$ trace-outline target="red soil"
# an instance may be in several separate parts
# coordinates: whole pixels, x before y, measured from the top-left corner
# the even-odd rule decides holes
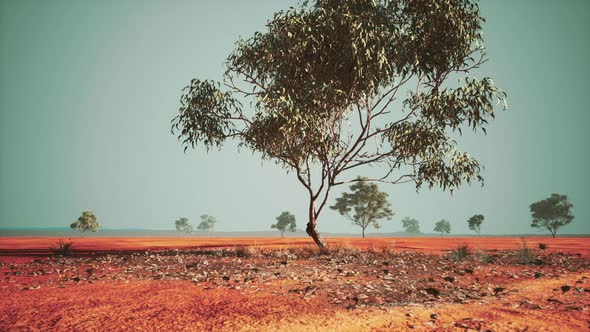
[[[163,250],[172,248],[181,249],[203,249],[226,248],[240,246],[269,249],[277,249],[291,247],[315,246],[312,240],[306,238],[174,238],[72,238],[76,251],[81,252],[132,250]],[[335,238],[327,239],[328,244],[332,246],[351,247],[365,249],[411,250],[434,253],[439,253],[453,249],[460,245],[467,245],[472,249],[495,250],[518,249],[522,244],[522,239],[515,237],[463,237],[425,238],[417,237],[415,238]],[[48,254],[50,246],[54,245],[58,239],[49,237],[38,238],[18,237],[0,237],[0,255]],[[564,238],[536,237],[526,237],[525,241],[529,247],[536,248],[539,243],[546,243],[549,252],[558,252],[579,253],[590,258],[590,237],[568,237]]]
[[[0,323],[0,330],[46,330],[51,329],[66,331],[80,331],[93,330],[112,331],[121,329],[167,331],[201,331],[215,329],[234,330],[254,325],[261,326],[278,321],[292,311],[304,315],[313,313],[318,314],[325,311],[317,299],[311,301],[292,296],[275,296],[269,293],[247,296],[233,289],[208,287],[195,287],[191,282],[157,281],[143,281],[126,283],[114,281],[106,285],[100,284],[81,285],[74,288],[46,288],[2,294],[4,299],[0,313],[4,316],[3,320],[15,322],[8,327]]]
[[[4,289],[0,290],[2,297],[0,331],[19,330],[98,331],[134,330],[139,331],[373,331],[406,331],[410,330],[455,331],[587,331],[590,326],[588,316],[589,296],[577,300],[578,309],[573,310],[564,305],[556,308],[546,304],[546,290],[575,281],[581,274],[553,280],[517,283],[511,286],[519,289],[518,293],[509,294],[487,304],[446,304],[430,306],[410,306],[391,308],[376,308],[348,310],[329,304],[328,299],[319,297],[309,299],[293,295],[276,296],[269,289],[265,293],[244,295],[237,290],[202,287],[197,287],[188,282],[146,281],[128,283],[114,282],[107,285],[95,284],[78,286],[74,289],[45,288],[7,293]],[[576,297],[569,292],[554,299],[567,304]],[[540,309],[529,304],[541,303]]]
[[[100,273],[108,276],[93,283],[89,280],[61,282],[55,272],[45,273],[51,269],[48,264],[56,259],[48,255],[48,247],[56,243],[57,238],[0,238],[0,331],[31,330],[59,330],[76,331],[99,330],[198,331],[202,330],[287,331],[405,331],[409,329],[443,331],[491,330],[496,331],[581,331],[590,329],[590,271],[572,272],[560,268],[524,265],[477,265],[473,274],[459,275],[454,283],[466,288],[476,283],[503,287],[498,296],[488,295],[479,300],[464,303],[436,302],[411,303],[400,306],[376,306],[348,308],[337,304],[324,292],[309,295],[291,292],[300,283],[284,279],[252,282],[253,288],[228,287],[216,282],[192,282],[185,280],[122,280],[110,277],[124,274],[116,265],[110,273],[109,265],[101,267]],[[309,239],[299,239],[143,238],[74,238],[73,243],[78,253],[196,248],[221,248],[244,246],[272,249],[314,246]],[[464,244],[475,250],[499,250],[520,248],[520,238],[484,238],[349,238],[327,239],[331,247],[352,247],[396,251],[419,251],[437,254]],[[536,248],[539,242],[547,244],[546,253],[556,252],[579,253],[584,257],[590,257],[590,238],[526,238],[529,247]],[[289,263],[289,267],[305,276],[319,267],[314,262],[301,258]],[[350,278],[338,279],[340,283],[367,286],[377,281],[373,275],[358,274]],[[252,264],[258,266],[270,263],[260,259],[214,258],[207,256],[210,264],[215,264],[214,260],[233,260],[245,266]],[[85,271],[89,266],[66,265],[68,270]],[[429,269],[423,277],[442,278],[438,273]],[[530,277],[537,269],[550,276]],[[563,292],[559,289],[565,285],[571,285],[571,290]],[[71,277],[73,272],[62,270],[60,274]]]

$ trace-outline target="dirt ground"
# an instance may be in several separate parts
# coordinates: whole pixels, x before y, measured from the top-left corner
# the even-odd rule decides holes
[[[590,238],[527,238],[524,244],[519,238],[491,238],[329,239],[331,250],[320,252],[306,239],[112,239],[95,238],[73,239],[75,252],[70,256],[56,256],[48,250],[56,238],[0,238],[0,331],[56,330],[81,331],[95,330],[202,331],[407,331],[588,331],[590,327]],[[456,250],[462,244],[467,244],[468,253]],[[547,249],[539,250],[538,243],[546,243]]]
[[[210,249],[229,248],[239,246],[246,246],[262,249],[272,249],[306,247],[315,247],[313,241],[309,238],[194,238],[188,237],[168,238],[149,238],[143,237],[131,238],[107,237],[93,238],[76,237],[68,239],[73,242],[78,253],[107,252],[123,250],[163,250],[172,248],[181,249]],[[412,238],[326,238],[327,242],[331,246],[381,250],[385,249],[393,251],[414,250],[423,252],[440,253],[460,245],[467,245],[474,249],[499,250],[520,248],[522,238],[508,237],[415,237]],[[0,237],[0,257],[13,254],[17,256],[43,254],[50,254],[49,247],[55,244],[60,238],[48,237]],[[561,252],[580,253],[590,258],[590,237],[526,237],[525,241],[533,246],[543,242],[548,245],[548,252]]]

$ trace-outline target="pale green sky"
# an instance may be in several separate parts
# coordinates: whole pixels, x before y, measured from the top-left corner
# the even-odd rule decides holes
[[[239,35],[247,37],[261,29],[275,11],[294,5],[296,1],[257,0],[253,1],[37,1],[0,1],[0,227],[66,227],[86,209],[94,211],[105,227],[171,229],[176,218],[185,216],[195,223],[204,212],[218,217],[218,231],[267,230],[282,211],[293,211],[301,229],[306,217],[306,193],[294,177],[271,163],[264,163],[247,151],[238,152],[229,144],[223,152],[189,151],[186,155],[170,131],[170,121],[177,109],[180,91],[191,78],[221,79],[223,62]],[[407,215],[421,220],[423,230],[431,231],[436,221],[444,218],[451,222],[454,233],[468,233],[466,220],[475,213],[485,214],[483,233],[532,233],[528,205],[555,192],[568,195],[574,205],[575,222],[563,230],[568,233],[590,233],[590,116],[588,98],[590,83],[590,1],[484,0],[480,4],[485,19],[484,34],[490,60],[479,73],[490,76],[509,96],[509,112],[500,112],[488,128],[488,136],[464,135],[460,146],[485,164],[486,186],[466,186],[452,196],[447,192],[423,190],[416,195],[413,185],[380,186],[389,193],[396,215],[392,222],[383,222],[382,233],[401,230],[400,220]],[[335,212],[327,210],[319,220],[319,231],[359,232]]]

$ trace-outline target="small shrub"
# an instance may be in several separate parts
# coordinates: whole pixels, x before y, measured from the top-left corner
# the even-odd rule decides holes
[[[251,256],[252,254],[252,250],[249,248],[245,246],[238,246],[234,248],[235,255],[236,257],[245,258],[247,258]]]
[[[545,250],[549,247],[544,243],[539,243],[538,246],[540,250]]]
[[[205,249],[198,253],[206,256],[210,256],[216,258],[220,258],[230,256],[229,254],[228,256],[228,250],[222,248],[220,249]]]
[[[490,255],[486,252],[482,250],[478,250],[477,253],[478,260],[483,263],[491,263],[493,260],[492,256]]]
[[[521,264],[530,264],[534,262],[536,258],[536,257],[535,253],[533,249],[528,247],[528,244],[525,238],[521,237],[520,247],[516,252],[516,256],[518,260]]]
[[[460,261],[468,257],[471,253],[469,247],[466,245],[463,245],[459,246],[455,249],[451,250],[450,254],[450,258],[454,261]]]
[[[73,251],[73,243],[74,242],[70,241],[59,240],[55,245],[50,247],[50,249],[54,254],[59,255],[66,256],[70,255]]]

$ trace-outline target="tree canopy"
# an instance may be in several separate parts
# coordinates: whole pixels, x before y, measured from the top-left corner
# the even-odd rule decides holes
[[[530,210],[533,218],[531,227],[542,229],[547,229],[551,234],[554,239],[558,230],[558,229],[570,223],[575,219],[571,212],[573,205],[569,200],[567,196],[555,193],[548,198],[534,203],[530,205]]]
[[[449,234],[451,231],[451,226],[449,222],[449,221],[443,219],[435,223],[434,232],[439,232],[441,235],[441,237],[444,233]]]
[[[239,40],[226,60],[226,70],[222,82],[194,79],[183,91],[178,114],[172,121],[172,130],[185,147],[221,148],[227,139],[237,139],[240,147],[251,150],[293,172],[309,195],[307,232],[320,247],[325,245],[316,229],[318,218],[333,187],[359,180],[350,177],[350,172],[371,165],[384,173],[367,180],[394,184],[412,182],[417,188],[438,186],[452,191],[465,182],[482,181],[479,162],[458,149],[456,138],[467,128],[485,131],[484,126],[493,118],[495,105],[505,104],[505,95],[489,77],[476,78],[472,72],[487,60],[481,30],[483,19],[475,0],[318,0],[302,2],[300,6],[277,12],[267,23],[267,31],[254,33],[253,37]]]
[[[296,229],[296,220],[294,215],[287,211],[281,213],[281,215],[276,218],[277,222],[277,223],[270,226],[272,227],[270,228],[279,230],[281,233],[281,237],[284,237],[284,232],[287,231],[294,232]]]
[[[362,236],[364,239],[366,228],[370,225],[376,228],[380,228],[379,220],[385,218],[390,221],[394,215],[389,202],[387,193],[379,191],[377,184],[365,182],[365,178],[358,177],[355,183],[350,186],[351,193],[344,192],[341,197],[336,199],[336,204],[330,208],[336,210],[342,215],[346,216],[352,223],[361,227],[362,231]]]
[[[73,223],[70,226],[71,229],[80,231],[81,232],[89,231],[96,232],[101,228],[101,224],[98,222],[96,217],[93,212],[89,211],[84,211],[80,217]]]
[[[480,231],[481,225],[485,218],[483,215],[479,214],[473,216],[467,220],[469,228],[469,229],[474,231],[478,234],[480,234]]]
[[[405,217],[402,221],[402,225],[406,232],[411,233],[421,233],[420,228],[419,221],[416,219],[408,217]]]
[[[198,231],[205,231],[212,232],[214,229],[217,222],[216,218],[215,217],[205,214],[200,216],[201,220],[201,221],[197,227]]]
[[[184,218],[179,218],[179,219],[175,221],[176,230],[179,232],[189,233],[187,234],[189,234],[193,232],[193,226],[190,224],[188,219],[183,217]]]

